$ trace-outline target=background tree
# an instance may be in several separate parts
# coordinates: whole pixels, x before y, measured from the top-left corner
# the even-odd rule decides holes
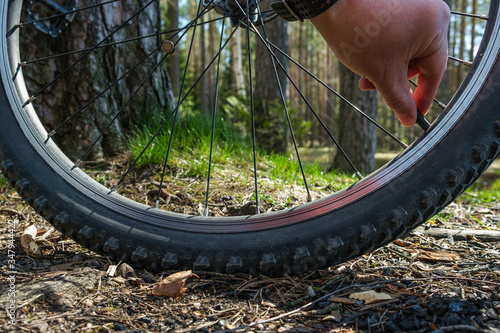
[[[375,166],[376,136],[376,132],[375,127],[365,118],[351,108],[345,103],[340,103],[338,115],[338,141],[353,163],[360,172],[367,173],[373,171]],[[376,120],[377,114],[377,91],[363,91],[359,89],[358,84],[359,77],[344,66],[339,63],[340,94],[351,101],[372,118]],[[343,155],[337,152],[334,162],[333,168],[348,172],[352,172],[353,170]]]
[[[172,90],[175,97],[179,93],[180,75],[180,61],[179,52],[174,52],[169,56],[167,60],[168,66],[168,70],[170,77]],[[166,19],[166,30],[173,30],[179,28],[179,5],[178,0],[169,0],[167,1],[163,1],[164,5],[161,12],[167,12]],[[176,42],[176,40],[171,42]]]
[[[289,130],[283,108],[280,92],[273,69],[272,60],[266,47],[258,40],[254,48],[255,52],[255,66],[253,78],[254,82],[254,96],[256,103],[256,130],[260,146],[269,152],[286,153],[288,144]],[[287,32],[288,23],[284,20],[276,19],[266,24],[266,30],[267,38],[285,52],[289,52],[288,30]],[[276,63],[280,83],[285,99],[288,94],[288,80],[278,64]],[[282,55],[275,51],[280,63],[288,70],[288,60]]]
[[[91,53],[68,73],[64,75],[44,91],[40,98],[35,101],[36,107],[46,128],[52,129],[60,124],[99,94],[112,82],[124,74],[139,61],[159,47],[163,41],[158,37],[141,39],[137,42],[120,44],[112,47],[102,47]],[[72,23],[58,36],[53,38],[31,26],[29,33],[23,34],[23,54],[30,54],[33,58],[37,58],[92,47],[104,39],[116,28],[140,8],[147,4],[146,0],[123,0],[76,15]],[[78,116],[78,121],[69,123],[60,129],[54,138],[72,158],[78,158],[104,129],[163,56],[162,52],[156,52],[146,61],[144,66],[139,66],[111,89],[96,100]],[[102,139],[94,148],[89,158],[100,159],[106,156],[112,156],[124,151],[128,137],[137,121],[147,114],[165,112],[172,104],[171,86],[165,66],[161,66],[125,109],[118,121],[114,122]],[[29,91],[37,91],[51,81],[53,77],[76,61],[84,53],[77,53],[25,66],[24,73]],[[151,32],[159,31],[161,26],[160,2],[153,2],[136,18],[105,41],[106,44],[139,36],[146,31]],[[98,0],[89,0],[79,6],[102,3]]]

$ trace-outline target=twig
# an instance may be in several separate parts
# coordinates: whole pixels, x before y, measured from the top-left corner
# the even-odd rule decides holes
[[[462,241],[470,239],[472,237],[480,240],[486,242],[495,242],[500,240],[500,231],[492,230],[472,230],[468,229],[464,230],[456,230],[440,228],[436,228],[426,229],[419,227],[415,231],[421,232],[432,237],[437,238],[442,238],[453,237],[454,241]]]
[[[2,208],[1,207],[0,212],[3,212],[8,213],[20,216],[23,220],[26,220],[26,218],[23,213],[20,212],[12,209],[6,208]]]
[[[273,317],[265,320],[261,320],[247,325],[238,327],[233,329],[216,332],[219,333],[227,333],[234,332],[247,329],[258,325],[267,323],[279,320],[290,316],[297,313],[304,311],[310,307],[336,294],[355,288],[367,287],[371,287],[380,284],[388,284],[398,282],[417,282],[437,280],[449,280],[466,281],[470,282],[488,284],[498,286],[500,286],[500,283],[498,283],[487,281],[481,281],[473,279],[456,277],[448,276],[440,276],[436,277],[431,277],[415,279],[394,279],[383,281],[379,281],[371,283],[365,284],[355,284],[336,290],[317,299],[301,307],[291,311],[278,316]],[[488,332],[486,331],[479,331],[482,332]]]
[[[47,231],[40,237],[35,241],[39,242],[44,241],[53,233],[55,229],[53,227],[51,228]]]

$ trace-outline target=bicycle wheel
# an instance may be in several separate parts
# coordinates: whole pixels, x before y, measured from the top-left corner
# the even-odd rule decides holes
[[[474,182],[499,153],[500,123],[497,107],[500,103],[499,84],[500,80],[499,55],[500,42],[499,1],[492,0],[483,40],[468,74],[456,94],[427,132],[421,136],[393,160],[372,174],[337,192],[320,199],[281,211],[241,216],[221,217],[204,216],[206,205],[200,215],[175,213],[128,199],[117,190],[119,183],[107,187],[92,178],[83,168],[81,163],[54,141],[54,128],[46,128],[37,109],[44,89],[34,90],[24,78],[29,64],[25,58],[34,50],[24,50],[20,45],[34,27],[25,22],[25,8],[34,5],[29,1],[3,1],[0,7],[0,67],[2,88],[0,92],[0,157],[4,174],[20,193],[39,213],[63,232],[89,248],[118,260],[127,260],[149,269],[185,269],[276,274],[307,271],[345,261],[384,245],[435,215]],[[253,27],[275,17],[252,7],[248,10],[237,8],[220,8],[220,3],[200,2],[195,19],[183,23],[174,33],[193,37],[200,17],[214,10],[231,17],[232,31],[249,28],[248,36],[256,31]],[[81,48],[76,59],[65,70],[52,73],[53,79],[46,86],[75,71],[78,80],[80,59],[110,44],[108,36],[127,26],[155,0],[137,7],[136,11],[114,28],[107,27],[109,35],[93,45]],[[60,33],[69,22],[71,7],[58,16],[65,18],[62,23],[52,16],[50,28],[60,23],[54,34]],[[172,38],[154,49],[161,51],[160,61],[178,46]],[[80,9],[93,10],[116,2],[86,3],[83,7],[80,0]],[[174,125],[179,104],[168,114]],[[219,51],[209,64],[217,68]],[[223,49],[225,40],[216,43]],[[271,43],[268,48],[279,52]],[[221,28],[221,20],[211,19],[216,22]],[[227,14],[232,10],[242,14]],[[117,82],[124,77],[117,75]],[[177,101],[183,101],[183,93]],[[85,95],[85,101],[93,99]],[[193,44],[186,42],[184,48]]]

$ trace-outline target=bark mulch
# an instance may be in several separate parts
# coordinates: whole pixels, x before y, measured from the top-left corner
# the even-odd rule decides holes
[[[0,288],[0,331],[7,332],[255,332],[500,332],[500,238],[499,233],[500,203],[474,205],[453,203],[440,216],[402,238],[381,249],[344,264],[298,276],[269,277],[205,272],[164,272],[156,274],[111,261],[84,248],[55,231],[15,194],[3,193],[0,208]],[[35,244],[41,252],[40,258],[27,255],[20,243],[20,236],[31,224],[37,227]]]

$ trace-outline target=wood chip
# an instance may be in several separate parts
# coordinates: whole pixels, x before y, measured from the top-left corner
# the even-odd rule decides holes
[[[26,254],[33,257],[38,258],[42,257],[42,254],[41,249],[35,240],[37,233],[37,229],[35,225],[31,225],[30,227],[26,228],[20,238],[21,243],[22,247]]]
[[[383,293],[379,293],[373,290],[372,290],[361,292],[350,294],[349,297],[350,298],[358,300],[361,300],[365,302],[365,304],[371,304],[389,300],[392,300],[392,298],[389,294]]]
[[[106,272],[108,276],[113,277],[115,275],[117,268],[117,266],[115,265],[110,265],[107,270],[107,272]]]

